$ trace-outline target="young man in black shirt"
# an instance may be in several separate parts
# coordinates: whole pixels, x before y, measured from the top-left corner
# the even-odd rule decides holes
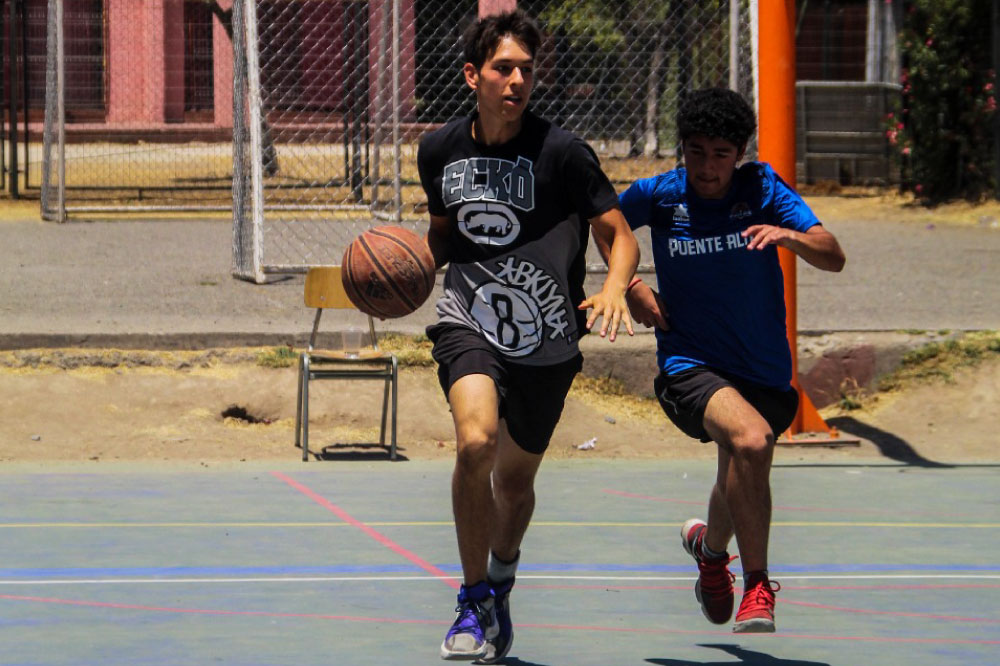
[[[457,459],[452,481],[453,508],[464,581],[458,596],[458,616],[441,646],[441,657],[494,663],[506,655],[513,640],[508,601],[519,559],[519,547],[534,509],[534,478],[562,410],[570,385],[583,364],[577,341],[601,317],[600,334],[614,340],[621,323],[633,334],[624,294],[638,263],[638,246],[618,207],[617,195],[588,144],[528,111],[535,57],[541,40],[537,26],[522,11],[481,18],[465,36],[464,78],[476,95],[477,111],[424,136],[417,153],[420,178],[428,200],[431,221],[427,239],[438,266],[448,263],[443,295],[437,304],[438,323],[428,328],[441,384],[450,404],[456,429]],[[611,248],[608,274],[600,293],[584,295],[585,255],[590,230]]]

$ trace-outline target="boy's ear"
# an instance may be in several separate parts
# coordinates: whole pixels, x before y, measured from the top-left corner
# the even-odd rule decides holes
[[[469,87],[474,90],[478,90],[478,85],[479,73],[476,67],[471,63],[466,63],[463,67],[463,74],[466,82]]]

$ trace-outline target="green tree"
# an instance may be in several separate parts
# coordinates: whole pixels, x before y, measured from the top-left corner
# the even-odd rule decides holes
[[[902,104],[888,119],[887,136],[901,158],[904,169],[904,186],[929,204],[954,198],[979,199],[993,190],[993,117],[996,111],[994,73],[991,68],[991,0],[910,0],[905,7],[900,41],[902,56]]]
[[[610,127],[627,133],[631,155],[653,155],[659,153],[661,136],[672,140],[672,119],[677,100],[686,90],[702,85],[725,85],[727,57],[720,54],[719,44],[726,41],[725,28],[728,17],[728,0],[668,0],[652,3],[635,0],[558,0],[539,4],[538,16],[548,33],[566,35],[578,66],[571,69],[574,84],[594,87],[598,98],[607,98],[613,107],[605,113]]]

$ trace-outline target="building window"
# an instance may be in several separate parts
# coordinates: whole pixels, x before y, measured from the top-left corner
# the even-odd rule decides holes
[[[184,5],[184,110],[186,119],[211,121],[213,117],[214,99],[213,15],[208,4],[199,0],[187,0]]]
[[[808,81],[865,81],[865,73],[868,8],[868,0],[813,0],[805,3],[799,2],[799,15],[797,19],[796,52],[797,79]]]

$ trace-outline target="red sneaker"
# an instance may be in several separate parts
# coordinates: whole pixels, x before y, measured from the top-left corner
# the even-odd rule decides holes
[[[701,606],[702,612],[709,621],[716,624],[726,624],[732,615],[734,603],[734,589],[732,583],[735,578],[728,568],[728,564],[736,558],[725,554],[721,557],[710,559],[705,558],[702,551],[702,545],[707,528],[706,523],[696,518],[691,518],[681,528],[682,542],[685,549],[697,562],[699,570],[699,578],[695,585],[695,595]]]
[[[743,596],[736,616],[733,632],[738,633],[773,633],[775,629],[774,617],[775,599],[775,593],[781,589],[780,584],[776,581],[770,581],[766,571],[752,572],[748,575]]]

